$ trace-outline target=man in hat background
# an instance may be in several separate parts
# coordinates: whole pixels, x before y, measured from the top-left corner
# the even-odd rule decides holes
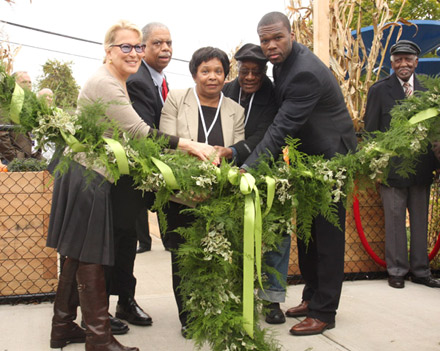
[[[239,142],[228,147],[216,146],[219,157],[231,158],[240,167],[262,139],[278,110],[273,84],[266,74],[268,60],[258,45],[248,43],[241,47],[234,56],[237,62],[238,77],[224,86],[223,93],[245,108],[245,140]],[[274,274],[266,273],[268,280],[268,285],[265,290],[259,290],[259,296],[270,303],[268,307],[269,309],[266,315],[266,322],[272,324],[280,324],[285,322],[285,317],[280,308],[280,302],[285,302],[285,297],[289,250],[282,250],[265,253],[265,261],[279,273],[278,277]],[[284,234],[281,246],[290,246],[290,235]]]
[[[399,176],[392,165],[385,184],[380,184],[380,192],[383,204],[385,219],[385,254],[389,286],[396,288],[404,288],[404,277],[411,272],[413,282],[431,287],[440,287],[440,280],[432,278],[430,270],[427,249],[428,211],[430,190],[433,179],[433,172],[435,168],[435,160],[431,150],[426,154],[419,156],[415,173],[406,178]],[[426,90],[420,83],[415,72],[417,66],[420,49],[416,43],[406,40],[400,40],[390,48],[391,60],[391,66],[394,73],[372,85],[369,90],[367,100],[366,111],[364,117],[365,131],[370,132],[379,131],[384,132],[389,128],[391,119],[390,111],[397,102],[411,96],[416,91],[422,91]],[[407,235],[406,230],[406,213],[408,209],[410,219],[410,256],[408,261]],[[398,159],[393,159],[393,163],[398,162]]]

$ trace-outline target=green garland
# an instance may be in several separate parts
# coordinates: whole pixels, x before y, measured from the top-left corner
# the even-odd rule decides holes
[[[399,165],[399,173],[405,175],[412,172],[415,158],[427,149],[429,141],[440,140],[440,118],[428,118],[413,124],[410,120],[416,114],[431,108],[431,115],[440,113],[440,78],[430,78],[423,81],[428,91],[419,93],[394,108],[391,129],[385,133],[376,133],[373,139],[367,135],[356,152],[326,160],[322,157],[305,155],[297,150],[298,140],[286,139],[289,165],[283,160],[262,160],[257,168],[251,171],[255,181],[254,192],[244,194],[238,185],[242,176],[236,168],[226,162],[217,167],[180,152],[163,153],[166,140],[154,138],[131,139],[106,118],[105,111],[108,106],[100,102],[82,107],[77,115],[72,115],[55,108],[51,108],[27,90],[20,116],[22,131],[32,131],[40,147],[53,143],[67,149],[58,168],[62,173],[77,156],[77,150],[82,151],[83,160],[89,169],[96,167],[104,169],[108,178],[117,181],[121,175],[121,168],[114,150],[102,138],[103,132],[109,128],[114,130],[112,138],[122,146],[132,176],[139,189],[157,192],[155,207],[159,212],[160,221],[164,221],[162,208],[173,196],[194,204],[194,208],[186,210],[196,218],[191,227],[178,229],[187,241],[178,252],[182,278],[181,290],[186,300],[185,308],[190,314],[189,332],[198,347],[208,342],[212,350],[278,350],[281,346],[268,331],[259,327],[257,319],[253,319],[251,330],[244,328],[249,321],[243,316],[243,262],[248,254],[243,254],[243,234],[245,202],[250,199],[256,204],[258,190],[263,215],[262,224],[262,253],[275,249],[280,239],[280,233],[296,233],[302,240],[309,241],[312,219],[319,213],[337,225],[335,205],[341,198],[351,203],[353,193],[374,185],[376,181],[385,181],[389,166],[397,155],[404,160]],[[0,66],[0,113],[4,118],[9,116],[15,83]],[[178,185],[177,191],[171,184],[155,160],[169,166]],[[275,195],[270,211],[266,211],[271,200],[268,190],[267,175],[275,181]],[[262,301],[255,296],[255,314],[262,312]],[[259,284],[255,274],[255,288]],[[195,203],[193,199],[206,199]]]

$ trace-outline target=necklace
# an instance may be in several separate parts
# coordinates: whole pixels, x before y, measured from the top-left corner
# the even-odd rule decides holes
[[[244,124],[245,128],[246,127],[249,117],[252,106],[253,101],[255,94],[256,93],[253,93],[250,100],[247,113]],[[239,101],[238,99],[240,106],[241,104],[241,94],[242,90],[240,86],[239,95]]]
[[[220,95],[220,98],[216,112],[215,117],[208,130],[207,128],[205,120],[200,101],[195,88],[193,90],[196,98],[200,115],[205,136],[205,143],[208,144],[208,138],[218,118],[223,98],[223,94],[221,91]]]

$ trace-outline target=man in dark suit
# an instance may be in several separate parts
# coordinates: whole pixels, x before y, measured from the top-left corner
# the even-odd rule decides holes
[[[440,288],[440,281],[431,276],[427,251],[428,212],[430,189],[433,178],[433,172],[435,168],[435,161],[432,151],[429,149],[428,153],[420,156],[416,166],[416,173],[404,178],[398,175],[392,165],[385,184],[380,184],[380,191],[384,209],[385,221],[385,253],[388,275],[389,273],[388,284],[394,288],[404,288],[404,277],[411,270],[413,282],[432,287]],[[390,111],[396,103],[412,95],[415,90],[426,90],[420,83],[415,73],[420,52],[420,48],[413,42],[406,40],[401,40],[392,46],[390,50],[393,74],[373,84],[369,90],[367,100],[366,110],[364,118],[366,132],[380,131],[384,132],[389,128],[392,117]],[[410,216],[410,259],[408,262],[408,254],[406,228],[406,216],[407,208]],[[398,162],[398,159],[393,159],[393,163]]]
[[[112,193],[113,210],[120,214],[120,220],[114,222],[115,261],[115,265],[108,270],[107,276],[108,294],[119,296],[116,312],[116,317],[135,325],[148,326],[152,324],[152,318],[139,306],[134,298],[135,293],[136,279],[133,274],[137,239],[141,237],[138,252],[143,252],[151,249],[151,240],[149,236],[148,219],[148,209],[154,201],[154,193],[142,194],[142,192],[133,190],[129,176],[118,181],[118,185]],[[143,35],[143,42],[146,46],[144,59],[137,73],[129,77],[127,81],[127,89],[135,110],[146,123],[152,127],[158,128],[161,111],[168,90],[163,71],[170,61],[172,53],[172,43],[170,33],[167,27],[160,23],[149,23],[142,29]],[[118,201],[119,196],[127,197],[129,192],[131,197],[130,206],[126,206],[127,201]]]
[[[356,148],[356,139],[353,124],[347,110],[341,90],[335,78],[327,66],[306,47],[294,41],[294,34],[287,16],[277,11],[264,15],[258,25],[258,33],[262,50],[274,67],[275,92],[280,107],[274,120],[262,139],[242,167],[246,169],[255,164],[260,154],[271,153],[275,158],[280,154],[287,136],[300,139],[300,151],[310,155],[322,155],[326,158],[331,158],[337,153],[344,154]],[[335,316],[339,302],[344,274],[345,218],[345,210],[343,204],[338,202],[339,228],[330,223],[321,216],[317,216],[312,223],[312,238],[308,246],[298,239],[299,264],[302,276],[305,282],[301,304],[287,311],[286,315],[290,317],[307,316],[304,320],[291,328],[290,333],[294,335],[309,335],[318,334],[335,326]],[[283,250],[291,249],[288,244]]]
[[[148,24],[142,29],[143,33],[143,42],[146,46],[144,59],[137,73],[129,77],[127,81],[127,89],[135,110],[148,125],[155,128],[159,128],[159,123],[161,112],[168,90],[168,86],[163,71],[170,62],[172,55],[172,42],[170,33],[168,27],[161,23],[153,22]],[[148,215],[147,208],[140,213],[136,224],[136,228],[138,235],[139,246],[136,253],[140,253],[151,250],[151,238],[149,232]]]

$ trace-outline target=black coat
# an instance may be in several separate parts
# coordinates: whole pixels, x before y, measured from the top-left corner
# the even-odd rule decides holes
[[[143,120],[151,127],[158,129],[163,104],[158,90],[145,63],[142,62],[137,72],[129,77],[127,81],[127,89],[130,99],[133,103],[133,107]]]
[[[394,105],[405,98],[405,94],[403,88],[394,72],[393,74],[377,82],[371,86],[368,92],[366,109],[364,117],[365,131],[370,132],[379,131],[384,132],[390,128],[391,116],[390,112]],[[391,166],[387,180],[388,185],[394,187],[407,187],[413,185],[431,184],[433,179],[432,173],[435,168],[435,159],[430,147],[427,154],[423,154],[418,158],[418,162],[416,166],[416,173],[408,176],[410,177],[403,177],[397,174],[394,166]],[[425,91],[426,89],[421,85],[416,76],[414,76],[414,91]],[[398,158],[392,158],[393,164],[398,164]]]
[[[285,61],[278,67],[274,66],[275,88],[275,93],[280,107],[272,123],[269,127],[262,140],[245,162],[245,166],[251,166],[261,153],[270,153],[276,158],[285,144],[285,138],[289,136],[300,139],[300,151],[310,155],[322,155],[326,158],[330,158],[337,153],[344,154],[356,148],[357,142],[352,121],[346,107],[342,93],[337,81],[327,66],[305,46],[294,41],[292,51]]]
[[[239,167],[244,162],[261,140],[277,112],[278,108],[276,102],[273,84],[267,76],[264,76],[262,86],[255,94],[247,123],[245,127],[245,140],[239,142],[231,146],[237,150],[236,163]],[[235,80],[226,84],[223,89],[225,96],[230,98],[239,103],[239,96],[240,86],[237,77]],[[248,106],[245,107],[245,117],[248,113]]]

